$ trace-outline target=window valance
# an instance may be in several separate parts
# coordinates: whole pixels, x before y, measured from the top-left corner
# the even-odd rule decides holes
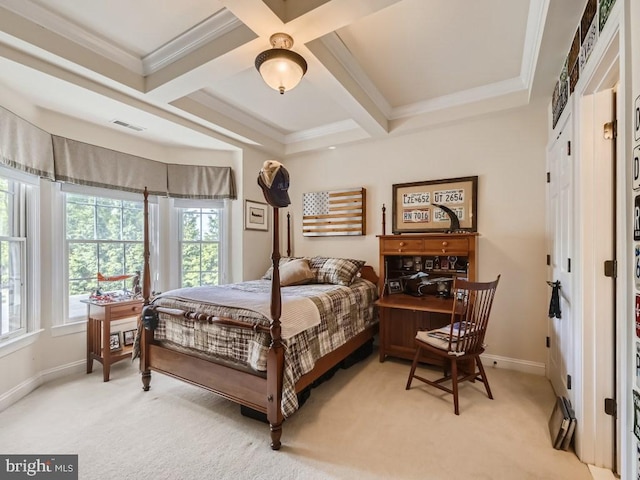
[[[142,193],[146,185],[151,195],[166,196],[167,186],[167,171],[166,164],[136,156],[53,135],[53,147],[55,162],[55,179],[63,182]]]
[[[35,126],[4,108],[0,106],[0,164],[54,181],[141,193],[147,188],[151,195],[196,199],[237,199],[233,170],[229,167],[167,164],[50,134]]]
[[[202,166],[174,164],[168,164],[167,169],[168,175],[167,180],[168,196],[178,198],[201,199],[233,199],[237,198],[233,173],[231,167]]]
[[[28,173],[52,180],[54,179],[54,159],[51,139],[51,135],[2,107],[0,107],[0,162],[4,165]]]
[[[55,165],[55,179],[70,183],[142,193],[146,187],[151,195],[199,199],[213,199],[236,198],[235,185],[232,168],[226,167],[168,164],[96,146],[54,135],[52,136]]]

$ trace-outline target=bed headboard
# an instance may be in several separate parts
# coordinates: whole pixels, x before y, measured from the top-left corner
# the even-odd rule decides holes
[[[360,273],[361,277],[372,282],[373,283],[377,285],[379,280],[379,278],[372,266],[366,265],[365,265],[361,267]]]

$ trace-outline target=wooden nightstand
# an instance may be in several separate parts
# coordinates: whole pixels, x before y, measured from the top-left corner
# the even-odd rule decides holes
[[[93,369],[93,361],[96,360],[103,364],[103,382],[109,381],[110,371],[110,365],[126,358],[130,358],[133,346],[123,346],[123,338],[120,334],[120,348],[112,351],[110,347],[111,327],[111,322],[117,320],[138,317],[142,311],[143,303],[142,299],[131,300],[107,303],[88,300],[83,301],[87,306],[87,374],[91,373]]]

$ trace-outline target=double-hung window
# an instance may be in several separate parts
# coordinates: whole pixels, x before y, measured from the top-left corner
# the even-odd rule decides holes
[[[178,236],[180,267],[180,287],[188,287],[204,285],[216,285],[224,282],[224,269],[225,207],[223,201],[197,201],[177,200],[175,205],[178,217],[179,232]]]
[[[39,242],[37,215],[38,195],[37,178],[0,168],[0,341],[23,335],[35,329],[35,315],[38,310],[36,300],[40,290],[35,285],[33,272],[36,264],[39,260],[39,251],[35,242]]]
[[[143,202],[125,198],[129,195],[114,191],[110,197],[102,194],[66,193],[64,199],[66,236],[65,234],[67,269],[66,282],[68,303],[67,318],[76,319],[86,316],[86,306],[80,301],[87,298],[93,291],[112,292],[130,289],[132,280],[98,281],[98,274],[107,277],[133,275],[143,270]]]

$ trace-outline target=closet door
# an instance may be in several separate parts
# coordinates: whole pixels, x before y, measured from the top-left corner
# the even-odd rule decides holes
[[[548,354],[548,376],[551,381],[556,394],[570,398],[568,385],[569,377],[573,370],[573,351],[572,284],[571,269],[573,237],[573,158],[571,154],[572,130],[569,116],[548,153],[547,214],[547,236],[549,260],[548,275],[548,282],[560,282],[559,298],[561,318],[548,318],[549,345]],[[552,291],[549,286],[549,298]]]

